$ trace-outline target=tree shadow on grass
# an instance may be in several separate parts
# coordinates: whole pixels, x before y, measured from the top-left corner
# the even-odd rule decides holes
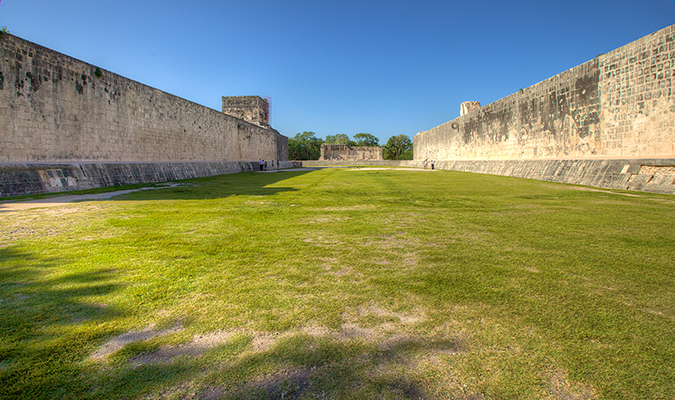
[[[381,398],[410,399],[420,400],[433,398],[414,366],[415,358],[433,353],[454,353],[462,351],[462,344],[454,340],[436,340],[412,338],[387,346],[370,341],[320,338],[300,334],[280,340],[271,350],[263,352],[250,352],[250,338],[241,336],[198,357],[182,356],[167,363],[133,364],[134,355],[125,360],[115,356],[116,368],[108,371],[100,370],[93,372],[92,380],[97,382],[95,389],[88,393],[93,398],[132,398],[145,396],[149,398],[214,399],[301,399],[308,398],[363,399]],[[464,396],[460,393],[457,399],[479,399],[483,397]]]
[[[301,171],[283,171],[276,173],[267,173],[247,172],[231,175],[222,175],[186,180],[177,182],[180,186],[159,190],[136,192],[115,198],[112,200],[130,200],[140,198],[151,200],[186,200],[215,199],[233,196],[267,196],[283,192],[291,192],[299,190],[291,187],[280,187],[276,185],[280,182],[312,172],[307,170]]]
[[[384,398],[409,399],[432,399],[414,373],[414,357],[436,351],[458,351],[458,344],[453,341],[410,338],[385,347],[372,342],[355,340],[345,341],[336,341],[299,335],[282,341],[269,352],[245,357],[211,379],[226,381],[225,385],[205,388],[201,394],[200,399],[218,398],[231,400],[325,398],[361,399]],[[241,376],[241,371],[255,371],[267,368],[269,372]],[[233,374],[240,379],[232,379]]]
[[[108,294],[118,289],[120,285],[110,282],[113,271],[102,267],[91,271],[53,277],[63,260],[38,256],[12,247],[0,248],[0,398],[40,398],[68,396],[60,389],[64,379],[75,376],[78,372],[77,362],[85,358],[92,340],[112,333],[110,328],[93,331],[77,329],[82,324],[97,324],[122,315],[121,311],[103,304],[97,304],[87,301],[88,297]]]
[[[106,200],[110,201],[139,200],[199,200],[225,198],[234,195],[243,195],[262,196],[289,191],[297,191],[298,189],[286,187],[269,187],[281,181],[308,173],[314,170],[291,170],[271,173],[248,172],[182,180],[170,182],[126,185],[122,186],[114,186],[59,194],[55,196],[49,195],[36,195],[28,198],[24,196],[17,198],[0,198],[0,213],[35,208],[56,206],[67,203]],[[38,200],[32,198],[37,196]]]
[[[199,200],[224,198],[236,195],[241,196],[266,196],[284,192],[298,191],[298,189],[290,187],[281,187],[276,185],[280,182],[312,172],[307,170],[299,171],[281,171],[277,173],[266,173],[248,172],[176,181],[177,186],[151,190],[143,190],[110,198],[114,201],[137,200]]]

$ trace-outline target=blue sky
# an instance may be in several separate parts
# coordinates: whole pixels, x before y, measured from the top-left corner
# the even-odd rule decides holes
[[[476,100],[485,105],[658,30],[675,23],[674,0],[530,0],[505,2],[492,0],[452,1],[390,1],[253,0],[227,1],[119,0],[115,1],[45,0],[0,0],[0,24],[18,36],[191,101],[220,110],[222,95],[259,95],[271,98],[271,125],[289,138],[302,131],[314,131],[319,138],[342,132],[350,136],[363,131],[375,135],[383,145],[389,137],[402,133],[411,136],[457,117],[462,101]]]

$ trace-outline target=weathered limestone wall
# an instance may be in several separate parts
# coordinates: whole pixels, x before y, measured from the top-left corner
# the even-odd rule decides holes
[[[414,138],[414,156],[416,160],[526,160],[549,159],[602,159],[631,157],[648,158],[671,158],[675,156],[675,96],[672,90],[672,81],[675,68],[675,26],[670,26],[509,96],[427,131],[418,133]]]
[[[97,161],[103,162],[231,161],[267,159],[288,160],[287,138],[272,129],[247,122],[136,82],[11,35],[5,33],[0,40],[0,163]]]
[[[382,151],[382,146],[363,146],[351,147],[346,145],[334,144],[323,144],[321,147],[321,153],[320,160],[383,160]]]

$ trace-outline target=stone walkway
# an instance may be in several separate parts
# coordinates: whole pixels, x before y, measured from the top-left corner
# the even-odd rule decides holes
[[[54,207],[62,205],[66,203],[91,200],[102,200],[109,199],[116,196],[139,191],[147,190],[160,189],[180,186],[180,184],[175,183],[171,183],[163,186],[124,190],[94,194],[76,195],[58,196],[44,199],[34,200],[9,201],[0,203],[0,213],[5,212],[18,211],[36,208]]]

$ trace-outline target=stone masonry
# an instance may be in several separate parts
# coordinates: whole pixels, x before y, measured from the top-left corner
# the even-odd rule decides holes
[[[469,101],[461,103],[460,108],[460,116],[463,116],[470,113],[471,112],[480,109],[481,107],[480,103],[477,101]]]
[[[131,80],[11,35],[3,34],[0,40],[0,163],[59,162],[142,162],[231,161],[267,159],[288,160],[287,138],[265,124],[268,119],[251,122],[225,114]]]
[[[154,182],[247,171],[257,167],[259,159],[281,160],[283,165],[288,158],[288,139],[269,126],[269,103],[257,96],[229,97],[229,103],[239,103],[240,114],[232,116],[200,105],[128,79],[9,34],[0,35],[0,197],[83,189],[104,186]]]
[[[432,129],[417,134],[414,138],[414,155],[416,160],[430,159],[445,160],[607,158],[639,157],[644,158],[666,158],[675,156],[675,95],[672,89],[673,72],[675,68],[675,26],[670,26],[562,73]]]
[[[361,146],[351,147],[346,145],[336,144],[323,144],[321,147],[321,153],[320,160],[348,160],[352,161],[361,160],[383,160],[383,154],[382,156],[383,147],[379,146]]]
[[[675,76],[675,24],[651,34],[548,79],[481,108],[472,110],[463,103],[460,117],[414,136],[413,147],[415,160],[434,159],[438,168],[503,175],[606,187],[675,194],[675,94],[672,89]]]
[[[269,101],[258,96],[224,96],[222,99],[222,112],[224,113],[246,121],[263,127],[269,127]]]

